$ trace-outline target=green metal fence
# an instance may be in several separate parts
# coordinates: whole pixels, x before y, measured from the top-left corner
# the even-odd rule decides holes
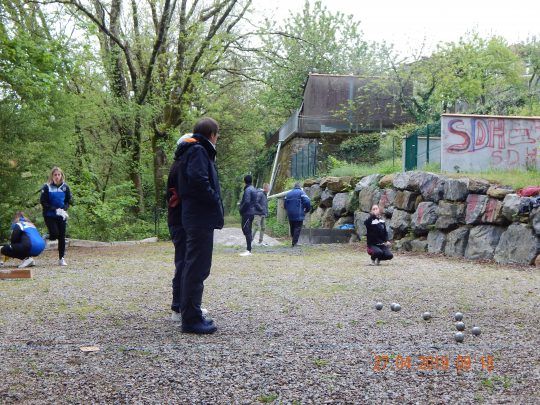
[[[430,159],[430,137],[441,137],[441,126],[440,121],[425,125],[427,126],[418,128],[406,137],[405,142],[405,163],[404,161],[405,170],[413,170],[417,168],[418,158],[418,151],[419,137],[426,137],[426,148],[425,152],[426,158],[426,162],[429,163]]]

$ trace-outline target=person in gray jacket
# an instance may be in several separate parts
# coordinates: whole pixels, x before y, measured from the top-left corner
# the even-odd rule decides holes
[[[240,254],[242,256],[247,256],[251,255],[252,245],[251,247],[252,239],[252,225],[255,213],[255,206],[257,199],[257,191],[252,184],[252,176],[247,174],[244,178],[245,186],[243,196],[239,208],[241,216],[242,226],[242,231],[246,239],[246,251]]]
[[[268,245],[265,243],[263,243],[263,239],[264,235],[266,218],[268,215],[268,203],[267,194],[269,190],[269,184],[264,183],[262,189],[257,189],[257,198],[255,206],[255,210],[254,221],[253,220],[254,227],[252,236],[252,240],[255,240],[256,233],[259,231],[259,238],[258,245]]]

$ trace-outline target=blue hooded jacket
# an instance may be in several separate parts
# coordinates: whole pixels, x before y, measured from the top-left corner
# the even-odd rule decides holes
[[[305,217],[305,213],[309,212],[311,208],[310,200],[301,187],[297,186],[286,194],[284,201],[289,221],[303,221]]]

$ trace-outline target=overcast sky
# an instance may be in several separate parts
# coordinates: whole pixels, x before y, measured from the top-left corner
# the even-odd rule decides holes
[[[484,36],[499,35],[507,39],[509,43],[519,42],[533,35],[540,37],[540,0],[453,0],[445,2],[434,0],[322,0],[329,10],[352,14],[359,22],[367,40],[392,42],[402,54],[411,54],[410,49],[417,50],[424,41],[428,50],[432,50],[438,42],[456,41],[468,31],[475,30]],[[282,20],[286,18],[290,11],[297,12],[301,10],[305,0],[253,0],[259,14]]]

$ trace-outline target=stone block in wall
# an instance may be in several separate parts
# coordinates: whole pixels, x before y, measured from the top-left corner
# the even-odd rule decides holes
[[[383,211],[385,215],[390,216],[392,215],[394,202],[397,191],[392,188],[382,189],[380,198],[378,203],[380,207]]]
[[[428,243],[427,240],[423,239],[414,239],[410,242],[411,246],[411,251],[414,252],[418,252],[423,253],[427,252],[428,247]]]
[[[332,208],[334,212],[334,215],[336,218],[341,217],[347,213],[350,202],[351,196],[347,193],[337,193],[334,197],[332,203]]]
[[[321,207],[318,207],[310,214],[309,219],[309,225],[306,224],[306,226],[313,227],[320,227],[322,223],[322,218],[324,214],[325,210],[325,209]]]
[[[504,198],[502,204],[502,215],[507,221],[512,222],[518,219],[519,214],[521,206],[529,205],[530,198],[526,197],[521,197],[517,194],[507,194]]]
[[[446,182],[446,178],[437,175],[432,173],[426,173],[426,176],[423,176],[419,185],[419,190],[424,200],[428,201],[437,202],[443,199],[444,195],[444,187]]]
[[[442,230],[449,230],[457,228],[459,224],[464,223],[465,209],[465,203],[459,202],[440,201],[438,205],[438,218],[435,224],[435,228]]]
[[[501,201],[495,198],[490,197],[489,196],[485,206],[485,210],[484,214],[482,218],[482,223],[489,224],[503,224],[507,222],[502,213],[502,209],[503,205]]]
[[[335,223],[333,227],[334,228],[338,228],[342,225],[347,224],[353,224],[354,222],[354,217],[351,215],[348,216],[340,217]]]
[[[540,251],[540,244],[538,236],[536,236],[533,230],[525,225],[517,223],[514,223],[508,227],[506,231],[502,234],[496,249],[494,258],[497,263],[506,264],[533,264],[535,259]]]
[[[467,178],[466,181],[468,185],[468,189],[469,193],[476,194],[486,194],[488,190],[491,185],[487,180],[481,179],[477,179]]]
[[[321,224],[322,228],[333,228],[335,221],[334,213],[332,208],[327,208],[321,218]]]
[[[464,255],[468,240],[469,232],[470,231],[468,227],[461,227],[448,233],[445,246],[445,255],[453,257],[463,257]]]
[[[446,234],[438,230],[433,230],[429,232],[427,237],[428,249],[427,251],[430,253],[444,253],[445,246],[446,242]]]
[[[383,177],[381,174],[373,174],[366,176],[359,180],[355,187],[354,191],[359,192],[363,189],[369,187],[376,188],[380,179]]]
[[[386,218],[385,219],[385,225],[387,233],[388,240],[393,240],[394,238],[394,232],[390,225],[390,219]]]
[[[393,187],[399,190],[404,190],[410,188],[410,185],[412,172],[401,172],[396,174],[393,180]]]
[[[366,228],[364,224],[364,221],[369,218],[370,214],[362,211],[361,210],[357,210],[354,214],[354,223],[356,232],[359,237],[362,238],[366,236]]]
[[[394,245],[394,249],[398,251],[411,251],[412,249],[411,242],[413,239],[409,237],[406,237],[395,241]]]
[[[344,191],[348,189],[350,185],[351,176],[337,177],[330,176],[323,179],[320,184],[321,187],[326,189],[335,193]]]
[[[322,189],[318,184],[314,184],[309,187],[304,187],[304,190],[312,202],[312,203],[321,199]]]
[[[390,226],[394,232],[394,237],[398,237],[402,236],[408,232],[410,226],[411,220],[411,214],[403,210],[395,209],[393,213],[392,218],[390,222]]]
[[[466,201],[465,224],[477,224],[481,223],[484,215],[487,202],[489,198],[487,195],[475,194],[469,194]]]
[[[435,224],[438,217],[438,208],[436,203],[430,202],[421,202],[418,206],[416,210],[413,214],[411,218],[411,223],[413,231],[416,235],[426,235],[431,227],[431,226]]]
[[[358,198],[359,202],[359,207],[362,211],[369,212],[371,209],[371,207],[379,202],[381,194],[381,190],[372,186],[364,188],[359,192]]]
[[[503,227],[492,225],[480,225],[474,227],[470,230],[467,247],[465,251],[465,256],[467,259],[480,260],[482,259],[489,260],[493,258],[495,250],[499,242],[501,235],[506,229]]]
[[[494,198],[502,200],[508,194],[514,193],[513,189],[509,187],[503,187],[497,186],[491,185],[493,186],[490,186],[487,192],[487,195]]]
[[[378,186],[381,188],[388,188],[392,186],[395,175],[395,174],[391,173],[393,174],[388,174],[382,177],[379,181]]]
[[[419,194],[406,190],[399,190],[396,194],[394,201],[394,207],[404,211],[412,212],[415,210],[416,200]]]
[[[535,208],[530,212],[529,217],[529,222],[531,226],[536,234],[536,235],[540,235],[540,207],[536,208]]]
[[[303,184],[303,187],[310,187],[316,184],[318,185],[320,183],[321,179],[306,179]]]
[[[465,201],[468,193],[468,182],[464,179],[447,179],[444,186],[444,199],[452,201]]]
[[[327,189],[324,189],[321,194],[319,205],[324,208],[328,208],[332,206],[332,202],[334,197],[334,193]]]

